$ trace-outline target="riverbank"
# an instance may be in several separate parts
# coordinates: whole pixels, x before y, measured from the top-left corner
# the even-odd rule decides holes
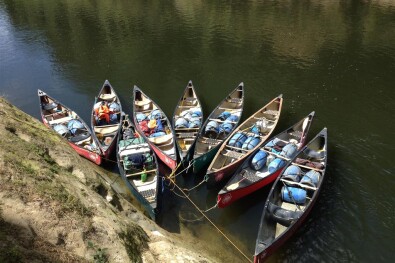
[[[105,179],[116,175],[82,158],[69,146],[65,140],[47,128],[37,120],[24,113],[0,97],[0,223],[0,262],[156,262],[220,262],[220,260],[206,255],[205,245],[195,239],[170,233],[162,229],[144,215],[135,207],[112,189]]]

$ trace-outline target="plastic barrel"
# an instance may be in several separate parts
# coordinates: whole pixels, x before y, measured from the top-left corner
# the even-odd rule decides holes
[[[250,150],[256,147],[260,142],[261,141],[259,137],[251,136],[250,137],[249,136],[243,144],[242,147],[244,149]]]
[[[302,178],[300,182],[302,184],[304,184],[312,187],[316,187],[319,181],[321,174],[317,171],[311,170],[305,174]]]
[[[237,122],[239,118],[237,115],[231,115],[225,119],[227,120],[225,121],[233,122]]]
[[[201,124],[200,118],[198,117],[192,117],[190,120],[189,124],[188,125],[189,128],[199,128]]]
[[[265,151],[259,150],[254,156],[252,159],[251,164],[252,168],[255,170],[259,170],[263,168],[266,164],[267,157],[268,155]]]
[[[277,170],[285,165],[285,161],[283,159],[278,158],[274,159],[268,166],[268,169],[270,173],[273,173],[277,171]]]
[[[291,187],[287,186],[283,186],[281,190],[281,196],[284,202],[285,201],[290,203],[303,204],[304,204],[306,200],[306,190],[299,188]]]
[[[230,112],[226,111],[222,112],[221,114],[219,114],[217,118],[223,121],[227,119],[231,114]]]
[[[241,133],[236,133],[236,134],[232,136],[228,143],[229,146],[238,147],[236,148],[241,148],[243,144],[247,138],[247,136],[245,134]]]
[[[286,145],[285,145],[282,150],[280,154],[280,155],[290,158],[297,152],[297,148],[298,148],[295,144],[291,143],[290,143]]]
[[[225,132],[224,133],[228,134],[232,131],[233,127],[233,125],[231,123],[227,122],[224,123],[219,126],[219,133]]]
[[[218,136],[219,128],[219,126],[217,122],[213,121],[209,121],[207,125],[206,126],[205,130],[206,136],[208,136],[210,138],[214,138]]]
[[[300,167],[293,165],[291,165],[284,171],[283,178],[286,179],[296,182],[299,182],[300,180],[301,175],[302,171],[301,171]]]
[[[187,128],[189,125],[187,120],[183,118],[178,118],[175,123],[175,127],[178,128]]]

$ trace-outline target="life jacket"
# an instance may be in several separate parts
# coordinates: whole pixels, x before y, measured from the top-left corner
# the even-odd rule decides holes
[[[108,114],[109,112],[109,108],[105,105],[101,105],[98,109],[98,116],[100,117],[105,114]]]

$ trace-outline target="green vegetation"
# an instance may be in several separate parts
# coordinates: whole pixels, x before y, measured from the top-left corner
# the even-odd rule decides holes
[[[129,258],[134,262],[138,263],[142,262],[141,253],[143,249],[147,249],[148,248],[148,244],[149,238],[147,235],[140,226],[133,224],[129,224],[122,231],[119,235],[123,242],[127,251]]]
[[[107,263],[108,261],[107,249],[105,247],[104,249],[100,248],[96,245],[94,245],[92,241],[88,241],[88,248],[95,250],[95,255],[94,253],[93,259],[95,263]]]

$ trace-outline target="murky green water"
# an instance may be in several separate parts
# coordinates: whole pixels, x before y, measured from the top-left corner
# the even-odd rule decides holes
[[[129,112],[132,87],[136,84],[157,101],[169,117],[189,79],[193,80],[207,115],[241,81],[245,82],[246,92],[244,119],[281,92],[284,96],[284,106],[279,125],[274,133],[282,131],[314,109],[317,114],[310,131],[310,139],[325,126],[329,129],[329,164],[327,178],[319,200],[304,227],[268,261],[277,262],[392,262],[394,256],[395,232],[394,128],[395,72],[395,2],[390,0],[352,1],[211,1],[177,0],[172,1],[122,0],[86,1],[0,0],[0,94],[34,117],[39,117],[37,89],[42,89],[74,109],[87,121],[94,98],[105,79],[109,80],[123,100],[123,107]],[[259,220],[267,188],[224,209],[211,211],[206,214],[246,254],[252,257]],[[227,260],[238,262],[243,260],[239,253],[205,221],[198,223],[178,222],[179,208],[185,205],[181,198],[171,197],[165,208],[161,225],[170,231],[182,233],[188,231],[202,239]],[[215,204],[215,192],[206,192],[204,185],[190,195],[203,210]]]

